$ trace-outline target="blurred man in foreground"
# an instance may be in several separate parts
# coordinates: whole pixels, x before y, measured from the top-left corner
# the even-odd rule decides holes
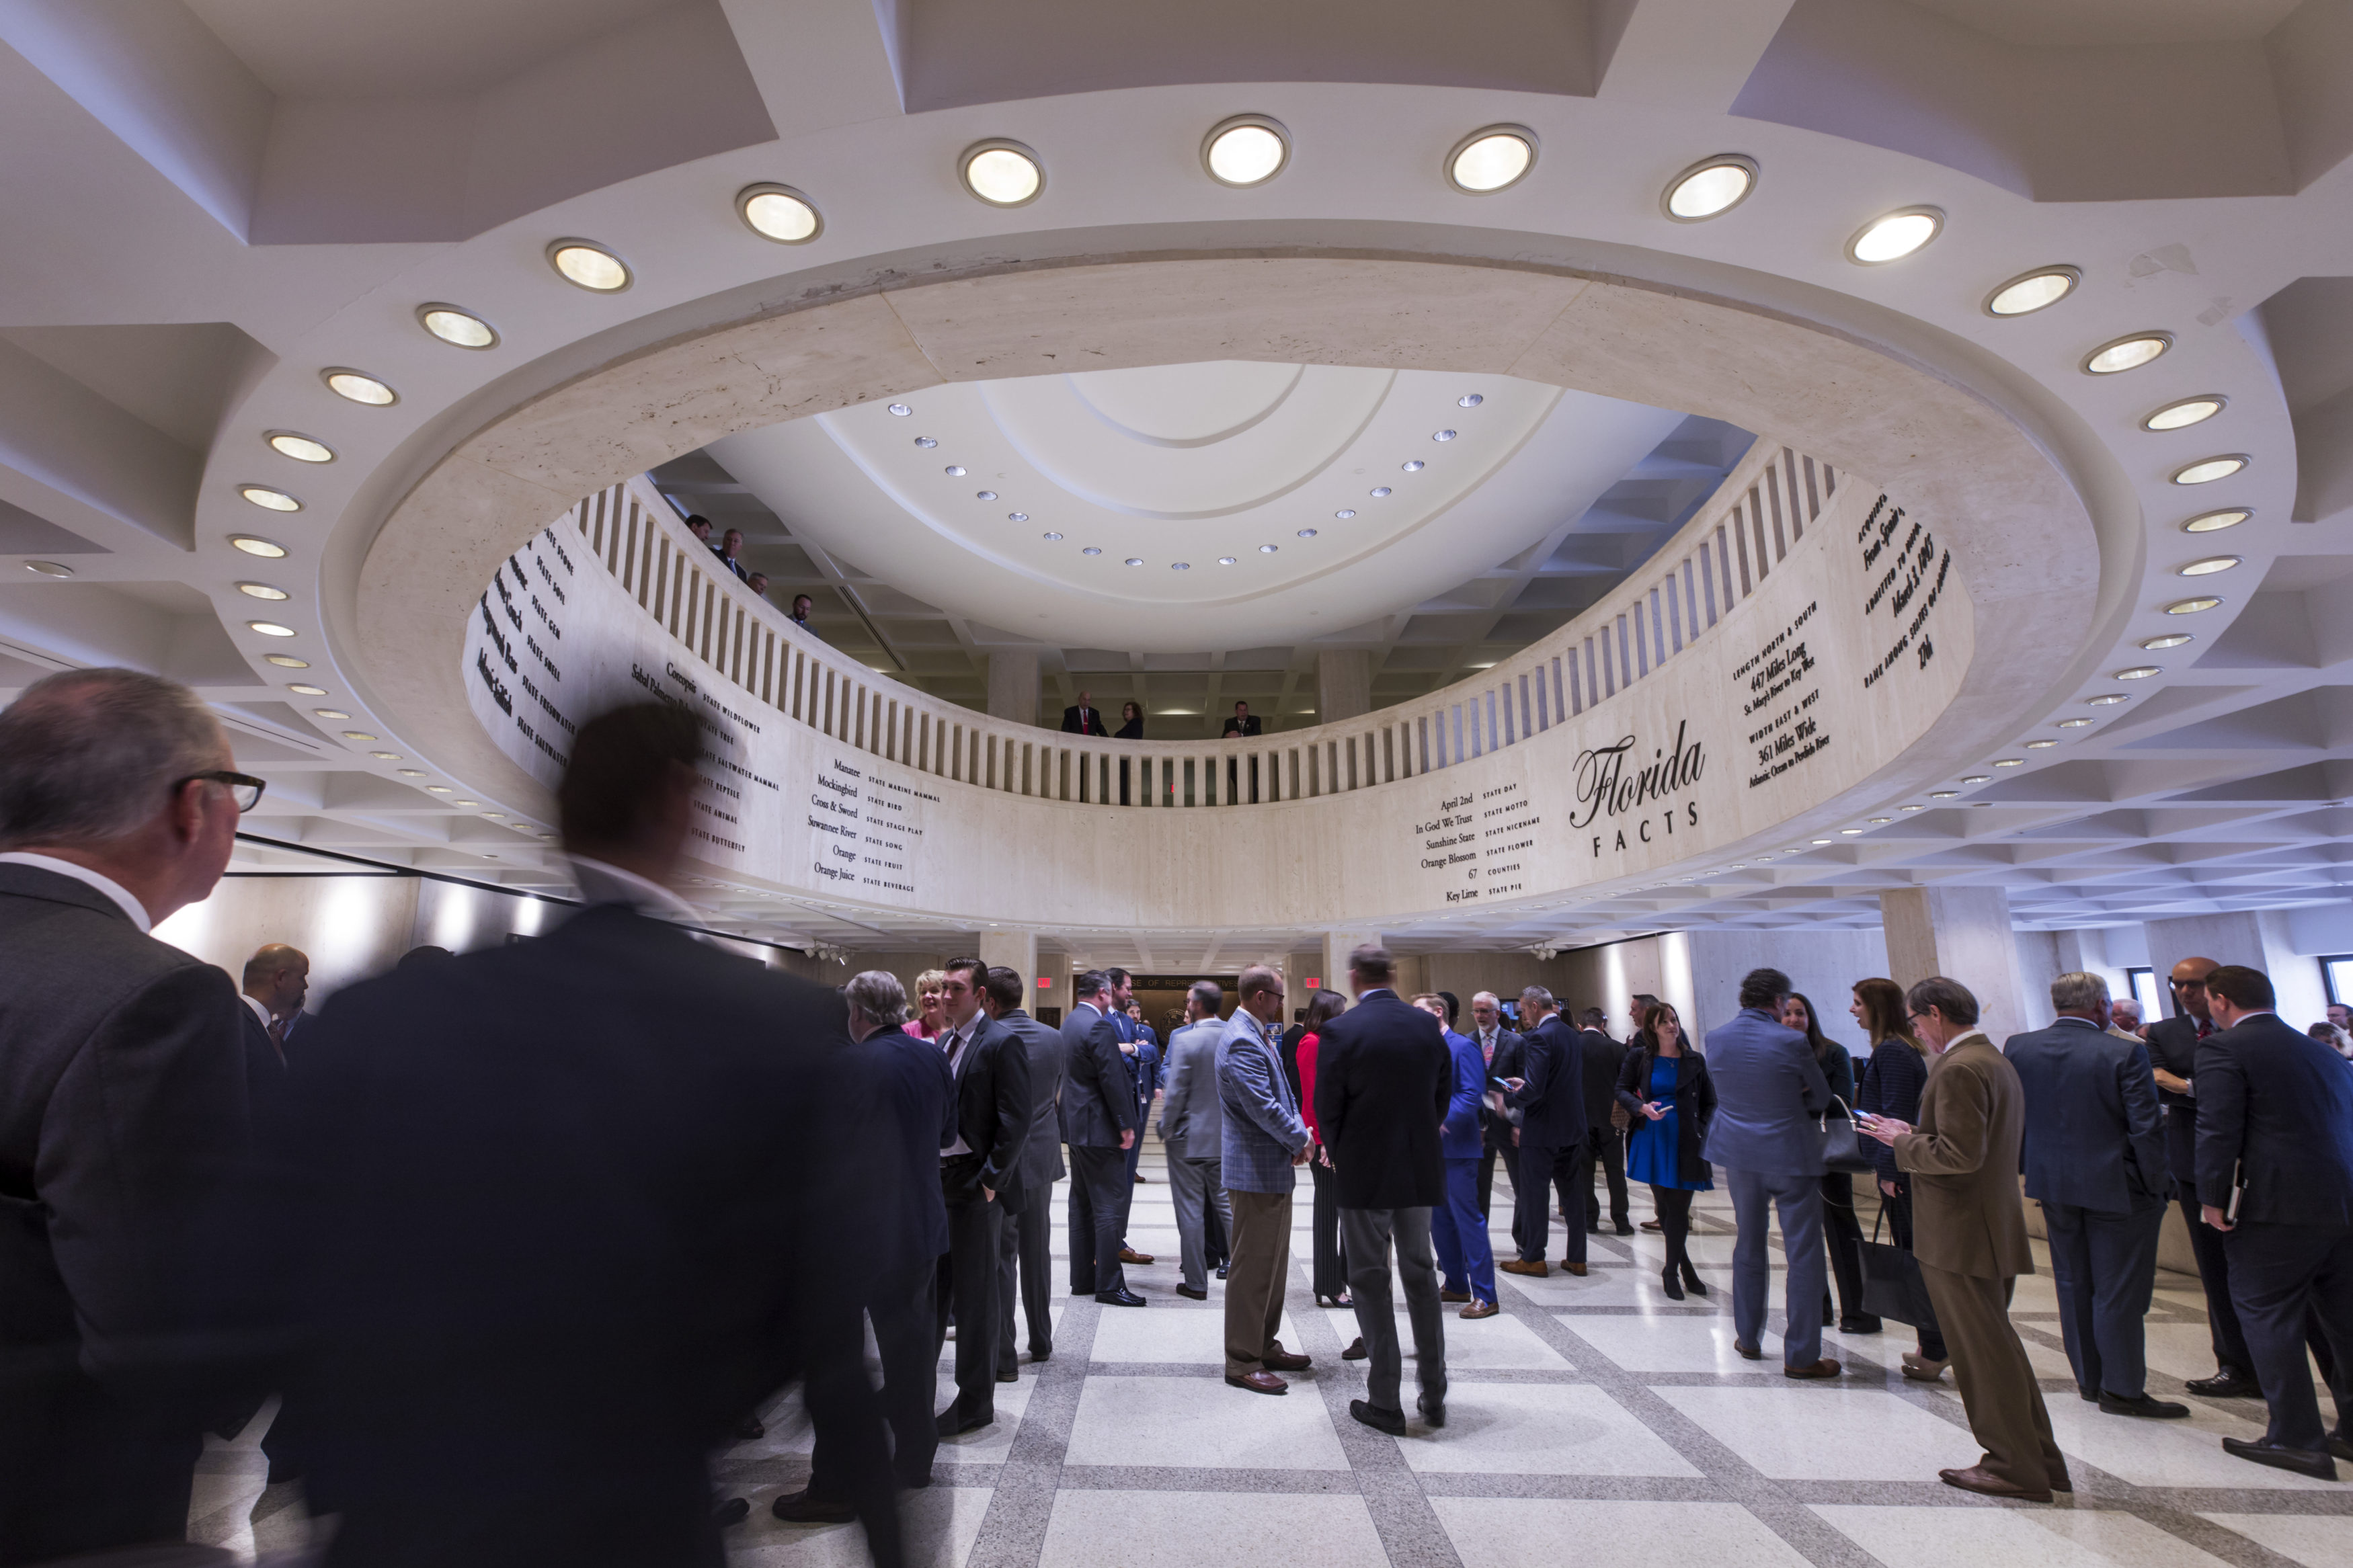
[[[290,1392],[304,1399],[307,1479],[341,1515],[326,1563],[714,1568],[722,1560],[705,1459],[746,1413],[796,1375],[829,1444],[828,1482],[858,1510],[878,1563],[896,1563],[900,1549],[879,1408],[861,1368],[860,1307],[870,1297],[873,1194],[889,1190],[875,1101],[852,1058],[840,996],[734,956],[669,923],[692,914],[671,889],[690,827],[701,742],[684,708],[640,703],[583,724],[558,798],[563,837],[590,906],[539,941],[483,951],[346,988],[321,1014],[305,1071],[293,1076],[294,1137],[280,1172],[280,1252],[294,1262]]]

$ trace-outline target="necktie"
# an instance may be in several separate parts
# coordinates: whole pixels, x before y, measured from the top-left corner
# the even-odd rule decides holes
[[[283,1045],[286,1025],[286,1020],[273,1017],[268,1025],[266,1032],[281,1063],[284,1063]]]

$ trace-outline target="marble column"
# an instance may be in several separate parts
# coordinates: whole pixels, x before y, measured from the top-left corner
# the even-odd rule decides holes
[[[1892,889],[1880,895],[1890,975],[1904,987],[1937,973],[1961,982],[1978,998],[1981,1013],[1979,1026],[1996,1042],[2028,1026],[2029,1009],[2023,1005],[2019,958],[2005,891],[1999,888],[1913,888]]]
[[[1021,1006],[1034,1016],[1038,997],[1036,985],[1038,955],[1037,937],[1034,932],[991,929],[979,932],[978,955],[987,965],[1008,967],[1022,976],[1024,986]]]
[[[1361,716],[1370,711],[1370,652],[1362,649],[1320,650],[1316,657],[1317,723],[1328,724]]]
[[[987,657],[987,712],[990,717],[1035,726],[1039,722],[1040,671],[1039,654],[1032,648],[999,648],[992,650]]]

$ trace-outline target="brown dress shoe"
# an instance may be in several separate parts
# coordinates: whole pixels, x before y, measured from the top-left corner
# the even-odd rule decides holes
[[[1369,1352],[1361,1335],[1356,1338],[1347,1348],[1341,1352],[1343,1361],[1359,1361],[1367,1359]]]
[[[2043,1502],[2052,1501],[2052,1492],[2047,1489],[2031,1489],[2015,1485],[1993,1474],[1979,1465],[1965,1468],[1939,1470],[1940,1478],[1947,1484],[1955,1488],[1990,1496]]]
[[[1282,1394],[1287,1393],[1288,1384],[1282,1379],[1268,1372],[1261,1371],[1245,1374],[1227,1373],[1225,1379],[1229,1385],[1263,1394]]]
[[[1755,1347],[1750,1346],[1736,1339],[1734,1347],[1737,1354],[1743,1358],[1753,1361],[1761,1359],[1761,1351]]]
[[[1837,1377],[1841,1370],[1841,1362],[1831,1358],[1821,1358],[1810,1366],[1801,1367],[1785,1366],[1785,1377],[1800,1380],[1823,1380]]]
[[[1549,1272],[1547,1264],[1540,1260],[1520,1260],[1516,1259],[1501,1264],[1502,1270],[1506,1273],[1535,1278],[1546,1278]]]
[[[1441,1302],[1451,1303],[1466,1303],[1472,1300],[1470,1292],[1441,1289],[1440,1299]]]
[[[1458,1315],[1461,1320],[1474,1321],[1498,1315],[1500,1309],[1495,1300],[1473,1301]]]
[[[1662,1232],[1662,1221],[1653,1218],[1641,1222],[1641,1228],[1645,1231],[1656,1233]]]
[[[1137,1252],[1124,1245],[1120,1249],[1119,1257],[1122,1263],[1131,1265],[1149,1265],[1156,1261],[1153,1256]]]
[[[1582,1278],[1588,1276],[1588,1264],[1581,1262],[1564,1262],[1561,1266],[1564,1272],[1571,1276]]]
[[[1312,1365],[1312,1358],[1308,1353],[1286,1352],[1277,1342],[1272,1352],[1262,1356],[1261,1360],[1263,1366],[1272,1371],[1292,1372],[1303,1370]]]

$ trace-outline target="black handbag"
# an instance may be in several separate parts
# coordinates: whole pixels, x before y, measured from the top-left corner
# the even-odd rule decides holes
[[[1841,1100],[1833,1095],[1832,1103],[1847,1113],[1841,1119],[1832,1122],[1826,1109],[1818,1124],[1821,1146],[1821,1157],[1828,1173],[1871,1173],[1876,1169],[1860,1147],[1860,1137],[1851,1112]]]
[[[1862,1303],[1864,1312],[1932,1331],[1937,1323],[1915,1257],[1908,1248],[1878,1241],[1879,1221],[1885,1215],[1883,1201],[1870,1240],[1860,1244],[1863,1279]]]

